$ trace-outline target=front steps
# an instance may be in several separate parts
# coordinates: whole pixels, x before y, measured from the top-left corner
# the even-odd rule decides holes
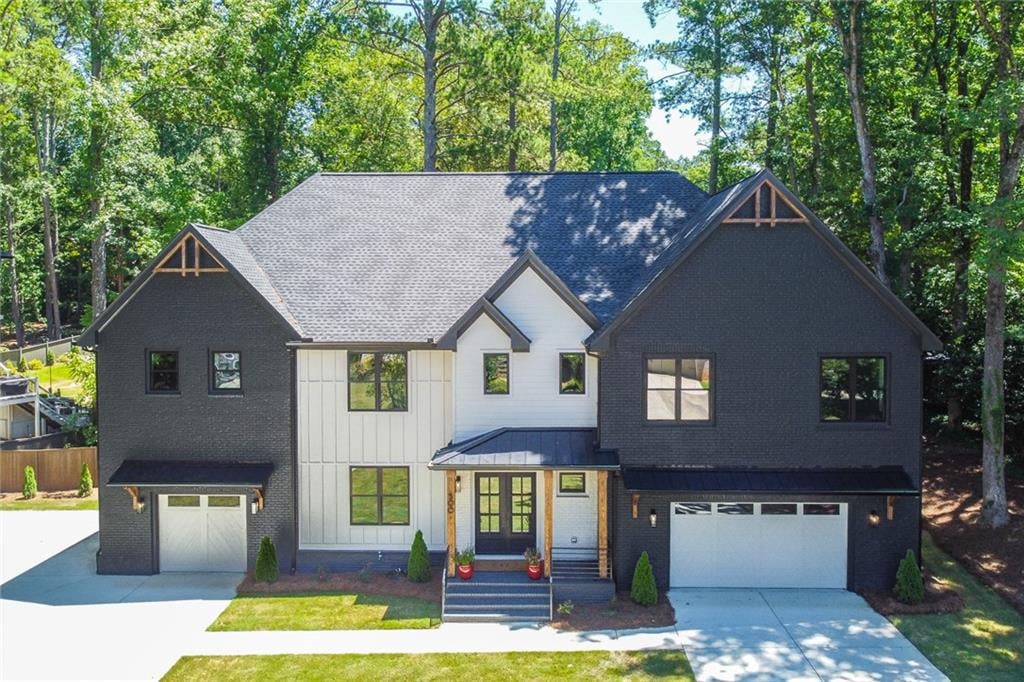
[[[534,581],[529,579],[524,572],[490,571],[476,571],[472,579],[465,581],[457,577],[447,578],[442,618],[446,622],[542,622],[552,620],[551,583],[545,579]]]
[[[565,601],[571,601],[578,604],[585,603],[602,603],[611,601],[615,595],[615,587],[612,579],[599,577],[598,559],[557,559],[553,561],[551,579],[555,606]]]

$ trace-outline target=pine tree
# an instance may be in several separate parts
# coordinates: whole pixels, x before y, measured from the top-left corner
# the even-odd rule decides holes
[[[268,536],[263,536],[258,553],[255,571],[256,580],[272,583],[278,579],[279,571],[278,562],[276,554],[276,550],[272,541]]]
[[[905,557],[901,560],[897,572],[894,593],[900,601],[909,604],[920,604],[924,599],[924,590],[923,579],[914,553],[908,549]]]
[[[90,471],[86,462],[83,462],[81,468],[79,490],[79,497],[87,497],[92,493],[93,487],[93,482]]]
[[[413,582],[429,582],[431,578],[431,573],[427,548],[421,531],[417,530],[412,546],[407,565],[407,575],[409,580]]]
[[[657,603],[658,595],[654,575],[648,554],[645,550],[639,558],[635,567],[631,588],[630,596],[635,603],[644,606],[651,606]]]
[[[24,473],[23,496],[26,499],[32,499],[36,497],[38,492],[38,488],[35,471],[32,466],[25,466]]]

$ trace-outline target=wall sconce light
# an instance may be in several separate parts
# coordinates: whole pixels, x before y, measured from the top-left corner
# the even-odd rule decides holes
[[[895,512],[895,496],[891,495],[886,497],[886,516],[889,521],[894,520]]]
[[[869,524],[873,527],[877,527],[880,523],[881,518],[877,510],[872,509],[868,514],[867,518]]]
[[[145,501],[139,493],[139,488],[135,486],[127,486],[122,489],[132,498],[132,510],[140,514],[144,511],[145,505]]]
[[[657,526],[657,514],[656,510],[652,508],[650,511],[649,518],[650,525],[652,528]]]
[[[457,475],[455,478],[455,487],[456,493],[461,493],[462,489],[461,475]]]
[[[638,519],[639,495],[637,494],[633,494],[631,500],[631,509],[632,519]]]
[[[254,515],[263,510],[265,502],[261,489],[253,489],[254,497],[251,503],[251,514]]]

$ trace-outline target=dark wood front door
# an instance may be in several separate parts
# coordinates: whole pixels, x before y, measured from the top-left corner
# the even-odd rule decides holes
[[[476,473],[476,543],[475,550],[477,554],[521,554],[528,548],[536,546],[536,474]]]

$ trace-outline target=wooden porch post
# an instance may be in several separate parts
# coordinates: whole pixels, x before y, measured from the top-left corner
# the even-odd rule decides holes
[[[554,487],[552,470],[548,469],[544,471],[545,492],[544,490],[545,504],[544,537],[544,573],[545,577],[550,577],[552,560],[553,524],[553,491]]]
[[[608,535],[608,472],[603,470],[597,473],[597,513],[598,559],[599,577],[607,578],[609,574]]]
[[[454,578],[455,572],[456,532],[456,478],[457,472],[449,469],[446,473],[447,503],[446,512],[447,569],[447,575]]]

